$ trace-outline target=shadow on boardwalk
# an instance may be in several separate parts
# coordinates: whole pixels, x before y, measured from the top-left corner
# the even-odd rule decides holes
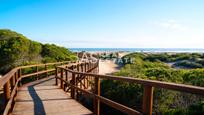
[[[34,115],[45,115],[45,111],[42,101],[36,92],[33,86],[35,86],[33,85],[31,86],[29,86],[28,89],[30,96],[31,96],[34,103]]]
[[[12,114],[15,115],[61,115],[89,115],[93,114],[93,113],[78,102],[70,97],[69,95],[57,86],[53,85],[55,84],[55,78],[56,77],[53,76],[46,78],[26,84],[21,87],[19,87],[15,105]]]

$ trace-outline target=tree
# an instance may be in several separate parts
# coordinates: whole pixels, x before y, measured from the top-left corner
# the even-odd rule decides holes
[[[46,44],[44,45],[38,42],[30,40],[21,34],[18,33],[10,30],[0,29],[0,73],[3,74],[7,73],[9,70],[17,66],[44,62],[45,63],[50,62],[63,61],[76,60],[76,55],[67,49],[63,47],[58,47],[60,46]]]

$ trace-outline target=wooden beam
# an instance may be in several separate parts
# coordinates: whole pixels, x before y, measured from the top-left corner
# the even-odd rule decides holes
[[[15,74],[15,82],[17,82],[18,78],[18,71],[16,71]]]
[[[47,70],[47,64],[45,64],[45,70]],[[48,72],[46,72],[46,77],[48,77]]]
[[[68,71],[65,71],[66,77],[66,81],[68,81]],[[67,65],[66,68],[68,68]]]
[[[100,96],[100,82],[99,78],[95,78],[94,82],[95,80],[94,87],[94,93],[98,96]],[[94,112],[96,115],[100,115],[100,103],[99,98],[98,100],[95,96],[94,101]]]
[[[72,87],[71,90],[71,96],[74,100],[75,98],[75,92],[76,92],[75,88]],[[72,82],[71,82],[74,87],[75,85],[75,81],[76,83],[75,79],[76,81],[75,74],[76,73],[72,73]]]
[[[59,77],[58,76],[58,68],[56,66],[55,71],[55,77]],[[56,81],[56,85],[58,85],[58,79],[56,78],[55,81],[56,79],[55,83]]]
[[[11,79],[11,92],[15,86],[16,82],[15,79],[15,74],[14,74]]]
[[[39,77],[37,73],[36,78],[36,80],[39,80]],[[36,66],[36,71],[38,74],[38,66]]]
[[[10,80],[8,81],[7,82],[4,86],[3,89],[4,89],[4,93],[5,103],[7,103],[9,101],[10,97]]]
[[[61,74],[60,75],[63,80],[63,69],[61,69]],[[62,79],[60,85],[63,90],[63,82]]]
[[[153,89],[155,89],[151,86],[146,85],[144,86],[143,101],[143,106],[142,104],[143,113],[146,115],[152,115],[152,111],[153,99]]]
[[[29,77],[34,76],[38,74],[45,74],[47,72],[52,72],[56,70],[54,69],[51,69],[47,70],[40,71],[37,73],[32,73],[24,75],[21,76],[21,78]]]
[[[22,69],[20,69],[22,68],[18,69],[18,79],[20,79],[22,76]],[[23,82],[19,81],[19,86],[23,85],[22,84],[22,83]]]

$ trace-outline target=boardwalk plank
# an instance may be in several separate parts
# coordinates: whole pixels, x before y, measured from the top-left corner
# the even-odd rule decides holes
[[[93,114],[93,113],[78,102],[77,101],[73,99],[68,95],[61,89],[57,86],[55,86],[51,83],[53,82],[52,80],[54,79],[47,78],[46,79],[40,80],[39,81],[27,84],[19,88],[18,93],[16,98],[16,102],[14,106],[14,108],[12,112],[13,115],[89,115]]]

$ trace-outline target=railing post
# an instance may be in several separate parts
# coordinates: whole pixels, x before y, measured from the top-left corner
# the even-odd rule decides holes
[[[83,71],[84,72],[86,73],[86,63],[85,61],[82,65]],[[84,76],[84,90],[86,87],[86,77],[88,76]]]
[[[99,59],[97,62],[97,75],[99,72]]]
[[[74,87],[75,85],[75,81],[76,83],[75,79],[76,81],[75,74],[76,73],[72,73],[72,81],[71,83]],[[75,88],[71,87],[71,96],[74,100],[75,96],[75,92],[76,92]]]
[[[76,79],[76,81],[75,82],[77,82],[75,83],[78,88],[78,83],[79,83],[80,87],[81,88],[81,85],[83,85],[81,84],[82,81],[81,81],[81,75],[78,74],[76,78],[78,78],[78,79]],[[79,61],[77,62],[77,71],[80,72],[80,64]],[[79,91],[78,90],[76,90],[76,99],[78,100],[78,97],[79,97]],[[78,80],[78,81],[77,81]]]
[[[83,72],[83,63],[82,63],[78,66],[80,66],[80,72]],[[81,77],[80,88],[82,88],[82,82],[83,82],[85,78],[83,79],[82,80],[82,75],[80,75]]]
[[[95,81],[94,86],[94,91],[95,95],[96,95],[100,96],[100,81],[98,77],[95,77],[94,80]],[[94,101],[94,112],[96,115],[100,115],[100,102],[95,96]]]
[[[87,89],[89,86],[89,82],[90,78],[91,77],[87,76]],[[87,67],[86,70],[89,71],[90,67],[89,63],[87,63]]]
[[[61,67],[61,79],[62,79],[63,79],[63,70]],[[63,81],[64,80],[61,80],[61,81],[60,85],[63,90]]]
[[[66,70],[65,69],[66,81],[68,81],[68,71]],[[68,66],[65,67],[68,68]]]
[[[3,89],[4,87],[4,94],[5,102],[6,104],[4,105],[6,105],[10,98],[10,80],[8,81],[7,82],[4,86]]]
[[[57,79],[58,75],[58,69],[59,68],[55,67],[55,74],[56,80],[55,78],[56,82],[56,85],[58,85],[58,77]]]
[[[85,61],[84,66],[84,72],[88,71],[87,70],[87,66],[86,68],[87,63]]]
[[[84,66],[85,68],[84,63],[82,63],[81,66],[81,72],[86,72],[83,70],[85,70]],[[86,84],[85,79],[86,81],[86,77],[85,75],[83,80],[84,86],[83,85],[84,89],[86,88]]]
[[[81,70],[80,68],[81,73],[82,72],[84,71],[83,64],[82,62],[80,65]]]
[[[38,72],[38,66],[36,66],[36,72]],[[38,77],[38,73],[36,76],[37,78],[36,77],[37,81],[39,78]]]
[[[143,113],[146,115],[152,115],[152,111],[153,97],[153,89],[155,89],[151,86],[146,85],[144,86],[143,101],[143,107],[142,105]]]
[[[90,63],[88,61],[87,66],[87,72],[90,68],[90,64],[89,66]]]
[[[47,71],[47,65],[46,63],[45,66],[45,70]],[[46,77],[48,77],[48,72],[47,72],[46,73]]]
[[[16,84],[15,79],[15,74],[14,74],[11,79],[11,84],[12,82],[11,87],[11,92],[15,86],[15,82]]]
[[[18,79],[22,79],[21,78],[22,74],[21,67],[18,71]],[[21,87],[22,83],[21,80],[20,80],[19,84]]]
[[[16,71],[15,74],[15,82],[17,82],[18,78],[18,71]]]

